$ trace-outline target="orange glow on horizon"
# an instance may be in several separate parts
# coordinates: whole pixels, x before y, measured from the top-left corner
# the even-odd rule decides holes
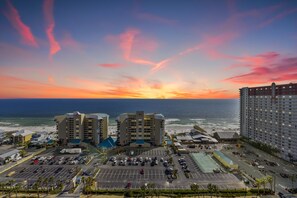
[[[189,91],[181,90],[176,83],[167,85],[155,83],[156,84],[149,84],[143,81],[137,81],[140,79],[132,79],[133,82],[129,82],[129,86],[108,87],[108,85],[100,84],[95,88],[96,82],[84,80],[76,80],[77,83],[80,83],[86,87],[90,87],[87,85],[92,85],[89,89],[78,87],[71,87],[56,85],[53,78],[49,77],[48,83],[42,83],[32,80],[9,76],[0,76],[0,81],[2,85],[2,89],[0,94],[0,98],[99,98],[117,98],[122,99],[126,98],[143,99],[229,99],[238,98],[237,93],[232,93],[225,90],[211,90]]]

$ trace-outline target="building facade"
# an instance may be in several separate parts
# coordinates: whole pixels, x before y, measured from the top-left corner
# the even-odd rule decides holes
[[[117,123],[117,132],[118,136],[117,141],[117,145],[144,146],[148,146],[152,145],[154,146],[158,146],[162,145],[164,139],[164,135],[165,125],[164,127],[165,120],[164,116],[161,114],[150,113],[146,114],[142,111],[138,111],[135,113],[126,113],[119,115],[116,121]]]
[[[23,129],[11,134],[11,139],[14,144],[24,144],[28,142],[30,142],[31,139],[33,134],[35,133],[29,130],[25,130]]]
[[[77,112],[69,113],[64,115],[60,115],[55,117],[56,127],[58,134],[59,139],[62,144],[72,144],[70,143],[79,144],[80,141],[89,142],[98,145],[102,141],[107,138],[108,132],[108,127],[109,117],[107,114],[97,113],[89,114],[85,114]]]
[[[255,87],[250,88],[246,87],[240,89],[240,129],[241,135],[255,141],[269,145],[279,150],[282,157],[287,160],[297,161],[297,83],[277,85],[273,82],[271,86]]]

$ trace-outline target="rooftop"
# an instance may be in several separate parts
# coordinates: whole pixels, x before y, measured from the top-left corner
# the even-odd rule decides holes
[[[221,139],[231,139],[235,138],[235,139],[239,138],[239,136],[237,132],[217,132],[213,134],[216,135]]]
[[[12,136],[17,136],[22,135],[20,136],[25,136],[30,135],[35,133],[29,130],[21,129],[23,130],[20,130],[14,133],[12,133]]]
[[[19,153],[19,150],[15,149],[10,151],[9,151],[0,155],[1,160],[2,159],[6,159],[4,158],[9,157],[17,153]]]

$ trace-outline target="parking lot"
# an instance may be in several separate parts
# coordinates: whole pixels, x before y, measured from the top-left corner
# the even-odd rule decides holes
[[[44,178],[48,178],[53,177],[54,179],[55,180],[68,181],[74,177],[77,172],[77,168],[75,167],[69,168],[71,167],[57,167],[33,166],[27,167],[23,166],[19,166],[17,167],[12,169],[8,171],[1,174],[1,177],[14,178],[14,179],[31,180],[36,180],[40,177]],[[15,172],[11,177],[7,177],[10,172]]]
[[[174,154],[167,156],[165,148],[155,148],[150,150],[142,151],[140,150],[134,151],[133,156],[130,156],[130,151],[116,155],[111,157],[106,165],[99,167],[100,171],[96,178],[98,188],[106,189],[123,188],[129,186],[129,188],[138,188],[146,183],[153,182],[157,188],[164,188],[183,189],[190,188],[191,183],[198,183],[203,188],[207,188],[208,183],[216,184],[221,188],[245,188],[244,184],[235,177],[234,175],[225,173],[203,173],[187,153],[180,156]],[[184,170],[178,161],[181,158],[185,158],[186,164],[190,177],[186,178],[184,174],[185,168]],[[170,170],[177,170],[177,179],[174,179]],[[172,164],[169,163],[171,157],[172,161]],[[157,164],[153,163],[157,160]]]
[[[25,181],[25,188],[32,188],[33,184],[39,179],[51,179],[54,186],[56,183],[61,182],[67,187],[70,183],[69,188],[72,184],[71,185],[71,181],[77,174],[81,169],[81,167],[85,165],[89,158],[85,156],[81,156],[77,154],[73,155],[57,155],[52,152],[47,152],[40,155],[36,156],[29,160],[0,174],[0,182],[6,182],[10,180],[14,180],[19,183]]]

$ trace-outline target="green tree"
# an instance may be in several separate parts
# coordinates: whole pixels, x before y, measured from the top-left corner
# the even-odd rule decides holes
[[[177,175],[178,171],[177,169],[174,169],[173,172],[174,179],[177,179]]]
[[[147,184],[143,184],[145,185],[142,185],[140,189],[141,189],[141,194],[143,198],[145,198],[146,194]]]
[[[24,157],[27,153],[24,149],[23,150],[19,150],[21,151],[19,152],[21,157]]]
[[[211,196],[211,198],[212,198],[213,190],[213,185],[209,183],[207,186],[207,188]]]
[[[17,194],[18,192],[21,188],[21,184],[18,183],[14,188],[15,194],[16,194],[16,198],[19,196]]]
[[[11,193],[13,190],[13,186],[12,185],[14,184],[15,180],[9,180],[8,182],[9,188],[8,192],[10,198],[11,197]]]
[[[265,177],[261,179],[261,183],[263,186],[263,192],[265,195],[266,189],[266,185],[268,182],[267,183],[267,178]]]
[[[256,183],[255,183],[257,187],[258,191],[258,196],[259,194],[259,190],[262,183],[262,181],[261,180],[257,178],[256,181]]]
[[[212,185],[213,187],[212,186],[213,190],[214,194],[215,192],[216,197],[218,197],[218,195],[219,189],[217,185]]]
[[[266,178],[267,182],[270,184],[270,188],[272,192],[273,190],[273,177],[271,176],[267,176]]]
[[[43,177],[39,177],[37,181],[34,183],[33,188],[34,189],[37,191],[38,198],[40,197],[40,187],[43,179],[41,178]]]
[[[43,185],[46,186],[47,191],[47,195],[49,192],[49,184],[48,186],[49,182],[49,179],[47,178],[46,177],[43,181]]]
[[[173,158],[171,156],[168,161],[168,163],[173,164]]]
[[[147,188],[149,191],[149,196],[150,194],[152,198],[154,193],[155,187],[155,183],[149,183],[147,184]]]
[[[194,184],[190,184],[192,185],[190,186],[192,191],[196,192],[194,193],[197,194],[198,196],[199,198],[199,193],[198,195],[199,190],[199,185],[195,183],[192,183]]]
[[[49,185],[51,188],[51,190],[53,190],[54,182],[54,178],[55,177],[51,176],[48,181]]]

